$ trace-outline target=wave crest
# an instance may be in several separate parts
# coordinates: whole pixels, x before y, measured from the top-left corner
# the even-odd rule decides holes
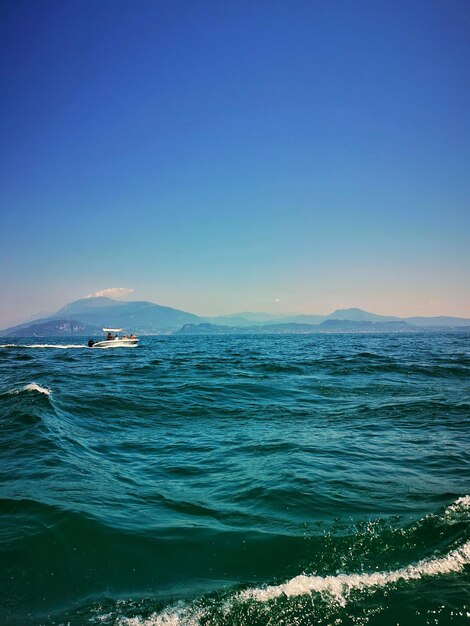
[[[345,606],[349,595],[354,590],[361,590],[373,587],[382,587],[403,580],[414,580],[426,576],[434,576],[461,571],[470,561],[470,540],[460,547],[452,551],[445,557],[433,559],[424,559],[413,565],[406,566],[395,571],[358,574],[341,574],[325,577],[300,575],[295,577],[284,584],[262,588],[246,590],[238,595],[239,600],[254,600],[263,602],[272,600],[282,596],[296,596],[314,592],[330,597],[341,606]]]
[[[282,584],[244,590],[233,595],[225,601],[222,611],[227,614],[238,605],[251,601],[265,603],[281,597],[292,597],[318,593],[325,601],[340,607],[345,607],[350,599],[350,594],[355,591],[361,592],[370,589],[378,589],[394,583],[461,572],[470,562],[470,540],[449,552],[445,556],[423,559],[413,564],[391,571],[354,574],[340,574],[328,576],[308,575],[299,575]],[[201,606],[197,601],[188,605],[178,603],[160,612],[155,612],[148,616],[119,617],[116,623],[120,626],[199,626],[211,618],[211,606]],[[457,499],[442,512],[444,518],[450,515],[467,513],[470,508],[470,494]]]
[[[394,571],[356,574],[340,574],[333,576],[299,575],[282,584],[246,590],[237,595],[240,600],[247,600],[268,601],[283,596],[296,596],[316,592],[328,596],[344,607],[351,591],[375,587],[382,587],[395,582],[418,579],[422,577],[446,574],[461,571],[466,565],[470,564],[470,540],[453,550],[443,557],[423,559],[413,565],[409,565]],[[467,512],[470,508],[470,494],[459,498],[445,509],[443,513],[444,519]]]
[[[299,575],[279,585],[248,589],[235,594],[225,602],[224,611],[229,612],[237,605],[252,601],[263,603],[282,597],[292,597],[318,593],[324,601],[343,607],[347,605],[351,592],[377,589],[402,581],[417,580],[421,578],[461,572],[470,562],[470,540],[444,556],[423,559],[414,564],[390,571],[355,574],[338,574],[334,576]],[[196,626],[206,621],[210,616],[210,607],[202,607],[195,603],[185,606],[181,604],[174,605],[161,612],[153,614],[145,618],[140,616],[132,617],[120,617],[117,623],[121,626]],[[445,509],[443,513],[444,519],[451,515],[467,513],[470,508],[470,495],[459,498]]]
[[[50,396],[52,392],[50,388],[42,387],[34,382],[32,382],[19,389],[15,389],[4,392],[4,394],[13,395],[17,395],[23,392],[36,392],[48,396]]]

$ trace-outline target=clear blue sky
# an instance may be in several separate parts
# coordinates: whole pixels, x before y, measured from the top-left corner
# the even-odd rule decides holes
[[[53,310],[73,299],[116,286],[133,289],[132,298],[147,299],[205,315],[247,310],[326,313],[337,307],[357,306],[389,315],[470,315],[470,88],[470,3],[466,1],[224,1],[69,1],[13,0],[0,3],[1,129],[0,326],[40,310]]]

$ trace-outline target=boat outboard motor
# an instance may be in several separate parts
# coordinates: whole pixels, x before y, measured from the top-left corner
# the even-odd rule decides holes
[[[88,347],[93,347],[94,343],[95,343],[94,341],[90,339],[88,342]]]

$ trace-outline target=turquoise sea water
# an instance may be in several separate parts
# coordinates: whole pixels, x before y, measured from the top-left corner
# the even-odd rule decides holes
[[[255,626],[465,624],[470,614],[470,470],[469,453],[470,381],[470,334],[432,334],[188,337],[145,337],[137,349],[105,350],[84,348],[85,340],[0,340],[0,561],[0,624]]]

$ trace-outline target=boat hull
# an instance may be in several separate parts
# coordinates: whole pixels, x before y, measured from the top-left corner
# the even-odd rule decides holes
[[[115,339],[111,340],[105,340],[96,342],[90,347],[95,348],[124,348],[137,347],[139,339]]]

